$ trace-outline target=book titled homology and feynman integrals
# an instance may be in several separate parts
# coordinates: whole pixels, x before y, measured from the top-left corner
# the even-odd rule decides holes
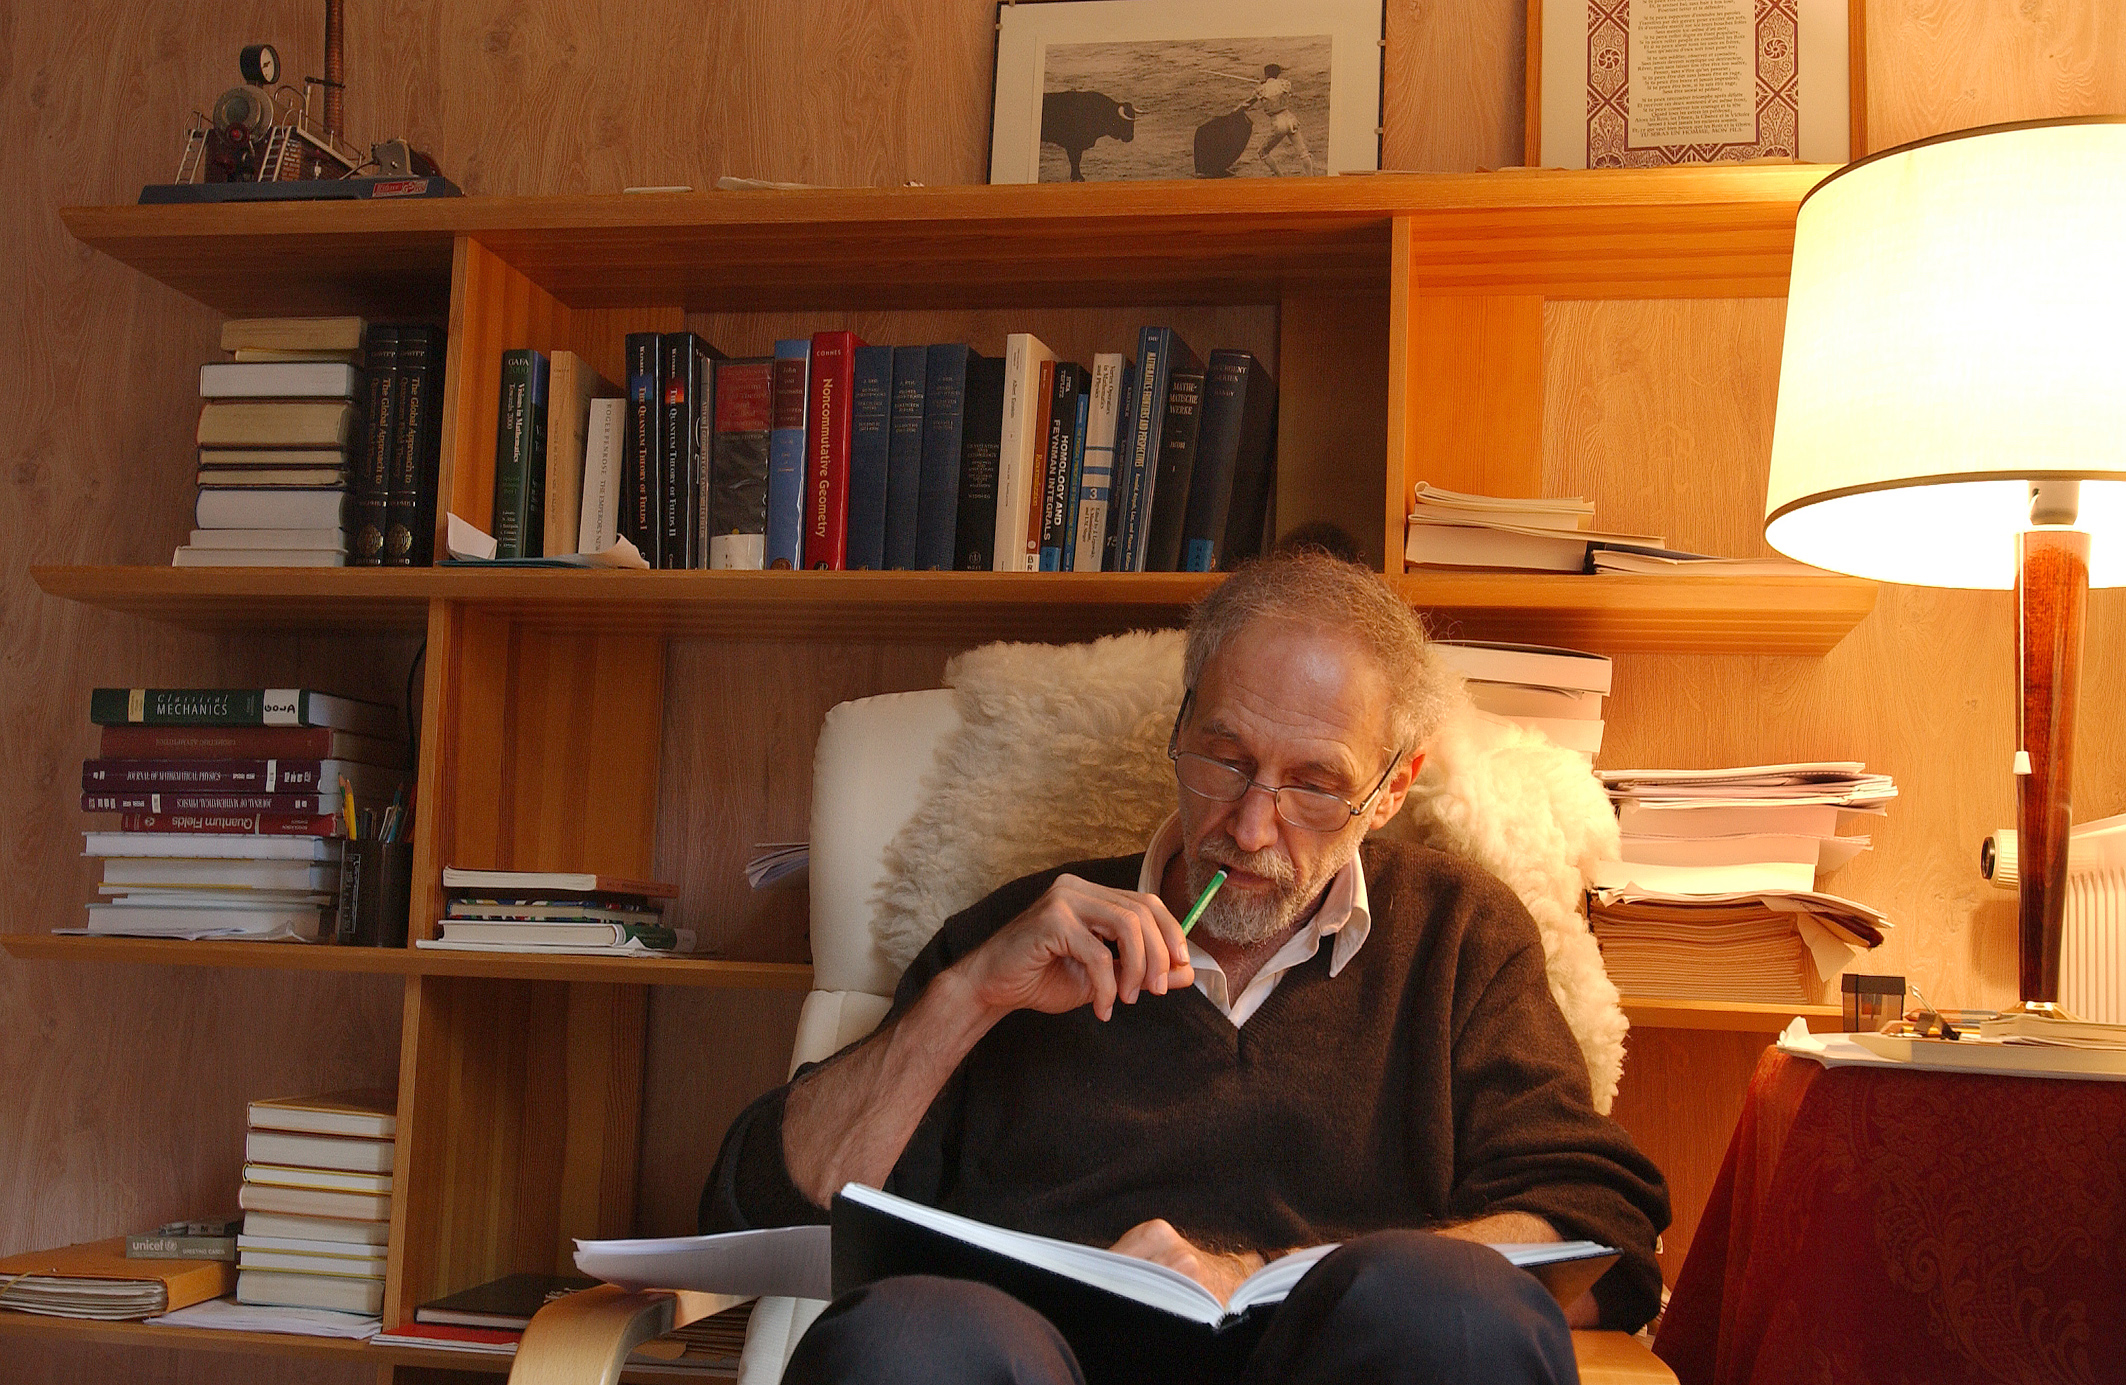
[[[1312,1246],[1272,1261],[1240,1284],[1226,1303],[1179,1271],[1116,1252],[993,1226],[851,1183],[834,1198],[829,1224],[656,1240],[576,1241],[578,1269],[625,1287],[689,1288],[712,1292],[830,1298],[891,1275],[928,1274],[987,1282],[1037,1309],[1063,1333],[1090,1377],[1191,1381],[1234,1378],[1268,1322],[1269,1313],[1335,1245]],[[1618,1258],[1616,1248],[1576,1241],[1492,1246],[1509,1261],[1535,1275],[1562,1305],[1576,1300]]]

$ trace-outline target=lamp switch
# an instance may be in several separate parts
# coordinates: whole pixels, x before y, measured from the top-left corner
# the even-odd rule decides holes
[[[2027,750],[2018,749],[2015,753],[2012,772],[2017,776],[2029,776],[2032,772],[2032,766],[2030,757]]]

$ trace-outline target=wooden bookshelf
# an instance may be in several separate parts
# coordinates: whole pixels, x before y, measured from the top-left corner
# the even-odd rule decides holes
[[[414,948],[373,948],[318,945],[16,933],[0,936],[0,948],[23,960],[240,968],[315,972],[652,985],[805,992],[811,988],[811,966],[798,963],[738,962],[702,957],[641,958],[456,952]]]
[[[1400,527],[1411,481],[1513,494],[1540,487],[1543,305],[1573,298],[1775,297],[1785,292],[1795,207],[1827,169],[1791,166],[1147,183],[68,209],[63,218],[77,239],[224,314],[347,313],[449,321],[439,510],[488,526],[500,354],[505,348],[571,349],[617,380],[626,333],[697,325],[734,349],[875,313],[900,340],[989,340],[1017,314],[1103,308],[1116,346],[1154,311],[1251,325],[1280,378],[1278,526],[1329,518],[1359,536],[1384,580],[1447,637],[1571,644],[1601,651],[1820,656],[1870,614],[1874,586],[1838,577],[1635,577],[1402,571]],[[91,607],[215,633],[425,636],[411,915],[417,938],[439,917],[444,863],[651,877],[675,808],[660,788],[667,709],[770,669],[815,682],[836,645],[872,650],[838,695],[912,685],[879,651],[907,645],[936,656],[997,638],[1069,640],[1177,623],[1216,577],[1176,574],[745,573],[439,569],[231,570],[75,566],[33,569],[44,593]],[[651,988],[805,991],[805,964],[556,957],[12,934],[0,946],[28,960],[381,973],[401,978],[400,1159],[384,1317],[399,1322],[420,1302],[514,1271],[565,1267],[570,1239],[634,1231]],[[813,727],[794,724],[768,688],[763,704],[717,722],[719,739],[759,742],[766,768],[698,752],[688,793],[712,800],[725,780],[760,772],[768,795],[800,793]],[[1633,1000],[1626,1011],[1654,1042],[1743,1043],[1784,1026],[1792,1009]],[[310,1340],[201,1333],[200,1347],[308,1353]],[[67,1324],[85,1340],[171,1342],[154,1329]],[[759,666],[702,662],[684,643],[728,642]],[[495,1371],[500,1361],[414,1359],[392,1365]],[[717,820],[718,861],[747,827]]]
[[[1842,1008],[1835,1005],[1783,1005],[1755,1002],[1711,1001],[1625,997],[1622,1004],[1627,1018],[1635,1028],[1708,1031],[1726,1031],[1772,1035],[1784,1030],[1795,1017],[1805,1018],[1812,1032],[1836,1032],[1843,1028]]]
[[[458,602],[539,629],[626,631],[670,636],[787,639],[1081,639],[1128,629],[1176,626],[1217,577],[1203,574],[1101,574],[702,572],[431,569],[270,569],[39,567],[31,575],[52,596],[202,630],[423,631],[430,601]],[[1875,584],[1852,578],[1582,575],[1440,572],[1394,578],[1395,589],[1445,637],[1562,643],[1607,652],[1685,652],[1820,655],[1836,645],[1875,606]]]

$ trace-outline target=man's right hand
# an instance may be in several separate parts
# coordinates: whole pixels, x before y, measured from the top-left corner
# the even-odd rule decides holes
[[[1105,887],[1066,873],[1059,876],[1037,902],[955,966],[972,999],[995,1017],[1021,1008],[1059,1014],[1089,1003],[1102,1021],[1110,1019],[1116,999],[1133,1004],[1144,990],[1162,996],[1171,987],[1193,984],[1187,943],[1175,918],[1158,895]]]

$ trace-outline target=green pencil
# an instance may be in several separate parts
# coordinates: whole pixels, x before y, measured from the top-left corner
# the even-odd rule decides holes
[[[1227,878],[1227,872],[1221,868],[1210,880],[1181,923],[1181,930],[1184,936],[1188,935],[1206,908]]]

